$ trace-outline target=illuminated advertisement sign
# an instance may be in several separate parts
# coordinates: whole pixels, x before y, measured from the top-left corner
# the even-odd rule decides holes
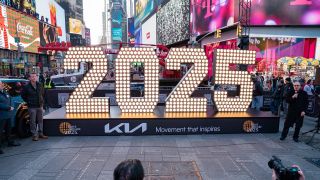
[[[22,0],[22,10],[27,13],[34,14],[36,13],[36,1],[34,0]]]
[[[128,41],[129,43],[133,43],[135,42],[134,37],[134,29],[135,31],[134,26],[134,18],[128,18]]]
[[[60,41],[66,41],[66,27],[65,12],[64,10],[56,1],[52,0],[36,0],[36,10],[40,17],[43,16],[44,18],[48,18],[48,23],[54,26],[57,26],[57,30],[59,37]]]
[[[76,19],[70,18],[69,19],[69,32],[73,34],[74,34],[82,35],[82,26],[83,26],[81,21]]]
[[[57,40],[57,34],[56,29],[55,27],[43,22],[39,22],[39,27],[40,41],[40,45],[43,46],[52,42],[56,42]]]
[[[173,43],[182,41],[189,38],[189,24],[190,16],[189,12],[190,6],[189,0],[171,0],[157,12],[157,41],[158,43],[168,45]]]
[[[154,13],[156,13],[155,12],[157,8],[157,1],[155,0],[136,0],[135,3],[135,14],[134,18],[135,22],[135,28],[138,28],[141,24],[146,18]]]
[[[112,28],[112,38],[113,42],[116,41],[117,41],[121,42],[122,40],[122,28]]]
[[[1,39],[0,46],[3,48],[14,50],[17,50],[17,43],[19,42],[20,46],[23,47],[23,51],[37,53],[39,44],[40,43],[38,21],[29,17],[28,17],[23,14],[10,9],[4,6],[0,5],[1,10],[0,11],[0,41]]]
[[[190,31],[192,34],[199,35],[203,34],[207,32],[212,32],[222,27],[228,26],[234,24],[234,16],[235,12],[234,7],[234,0],[224,0],[220,1],[216,0],[212,1],[206,0],[191,0],[190,9],[190,17],[191,15],[190,24]]]
[[[251,24],[254,25],[320,25],[320,0],[252,0],[251,13]]]
[[[156,23],[156,14],[151,17],[144,23],[143,22],[142,29],[142,44],[155,44],[157,43],[156,28],[157,24]]]

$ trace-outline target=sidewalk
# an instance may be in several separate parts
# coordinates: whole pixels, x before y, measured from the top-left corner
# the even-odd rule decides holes
[[[216,179],[245,180],[251,179],[262,180],[271,180],[271,171],[267,164],[272,155],[276,155],[281,158],[285,167],[296,163],[303,169],[307,180],[317,180],[320,176],[320,168],[306,160],[305,158],[316,158],[320,159],[319,142],[320,136],[316,135],[313,146],[318,148],[318,150],[302,142],[296,143],[292,140],[292,128],[286,141],[279,141],[280,133],[272,134],[234,134],[212,135],[166,136],[144,136],[134,137],[130,136],[112,137],[105,136],[91,137],[51,137],[47,140],[41,140],[38,142],[32,142],[30,138],[21,140],[22,146],[18,147],[4,149],[5,153],[0,156],[0,179],[15,179],[19,180],[26,179],[38,180],[59,179],[102,179],[111,180],[113,171],[117,164],[123,160],[130,158],[140,159],[143,163],[147,177],[146,179],[171,179],[180,180],[197,179],[212,180]],[[314,118],[306,117],[302,132],[312,129],[315,125]],[[309,140],[307,136],[301,137],[301,141]],[[282,129],[283,117],[280,124],[280,132]]]

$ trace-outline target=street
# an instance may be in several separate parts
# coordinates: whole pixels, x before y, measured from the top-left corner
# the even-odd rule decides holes
[[[37,142],[32,142],[30,138],[19,140],[22,146],[13,148],[4,148],[6,153],[0,156],[0,179],[34,180],[61,179],[112,179],[113,171],[117,164],[126,159],[138,159],[142,161],[145,171],[146,179],[196,179],[212,180],[215,179],[248,179],[267,180],[271,179],[271,170],[267,164],[273,154],[278,156],[286,167],[295,164],[299,165],[302,169],[307,179],[316,180],[320,175],[319,167],[309,162],[306,158],[320,158],[319,147],[319,135],[316,135],[312,143],[313,148],[303,142],[295,143],[292,139],[292,132],[290,131],[288,138],[283,142],[279,140],[280,133],[272,134],[233,134],[211,135],[165,136],[120,136],[64,137],[51,137],[47,140],[41,140]],[[314,128],[316,118],[306,117],[302,133]],[[310,133],[300,138],[302,141],[309,141]],[[283,122],[283,118],[281,118],[280,130],[282,128]]]

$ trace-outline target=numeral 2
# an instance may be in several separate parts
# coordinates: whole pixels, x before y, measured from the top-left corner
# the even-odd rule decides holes
[[[166,68],[172,70],[180,70],[181,63],[194,63],[185,75],[178,84],[169,95],[166,100],[166,112],[206,112],[207,100],[206,98],[191,98],[191,95],[201,82],[207,74],[208,62],[203,49],[197,49],[193,48],[188,49],[184,48],[172,48],[169,53],[168,57],[166,60]]]
[[[64,69],[78,69],[79,63],[82,62],[92,63],[92,67],[85,75],[83,79],[75,90],[74,90],[66,104],[66,113],[102,113],[109,112],[109,99],[105,97],[93,98],[91,97],[94,91],[103,79],[107,71],[107,62],[104,53],[101,48],[87,47],[73,47],[69,49],[69,50],[64,61]]]

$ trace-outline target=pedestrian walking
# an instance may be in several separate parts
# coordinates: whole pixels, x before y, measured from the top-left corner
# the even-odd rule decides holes
[[[280,140],[284,140],[287,136],[287,135],[291,126],[292,128],[295,123],[295,128],[293,138],[294,142],[298,142],[299,134],[301,128],[303,124],[303,122],[304,116],[308,106],[308,96],[306,92],[302,90],[300,82],[294,82],[294,91],[287,95],[287,97],[286,101],[288,102],[289,106],[288,111],[281,136]]]
[[[279,108],[282,101],[284,88],[284,84],[283,80],[279,80],[281,81],[278,81],[278,83],[277,87],[273,93],[272,98],[271,106],[269,107],[271,107],[271,111],[274,115],[278,115],[279,111]]]
[[[251,108],[255,109],[260,110],[260,109],[263,105],[263,88],[261,84],[260,79],[259,77],[254,77],[253,80],[254,84],[253,91],[253,97],[252,104]]]
[[[20,144],[15,142],[11,137],[11,130],[12,128],[11,119],[13,115],[13,113],[12,113],[14,109],[11,105],[11,102],[9,94],[4,90],[4,83],[0,81],[0,154],[2,154],[4,153],[2,149],[3,130],[5,129],[5,139],[7,140],[8,146],[20,146]]]
[[[36,73],[32,73],[29,78],[30,82],[30,83],[25,86],[22,92],[21,96],[26,103],[27,103],[29,115],[30,117],[30,127],[32,135],[33,135],[32,140],[37,142],[39,138],[45,139],[49,138],[43,134],[43,118],[44,90],[42,84],[41,85],[38,81],[37,83],[37,78],[38,78]]]
[[[309,96],[313,96],[315,92],[313,82],[311,79],[309,79],[303,89]]]
[[[290,94],[294,92],[294,89],[293,84],[290,77],[288,77],[285,79],[285,83],[283,93],[283,109],[284,115],[286,115],[288,111],[288,104],[286,100],[289,93]]]

